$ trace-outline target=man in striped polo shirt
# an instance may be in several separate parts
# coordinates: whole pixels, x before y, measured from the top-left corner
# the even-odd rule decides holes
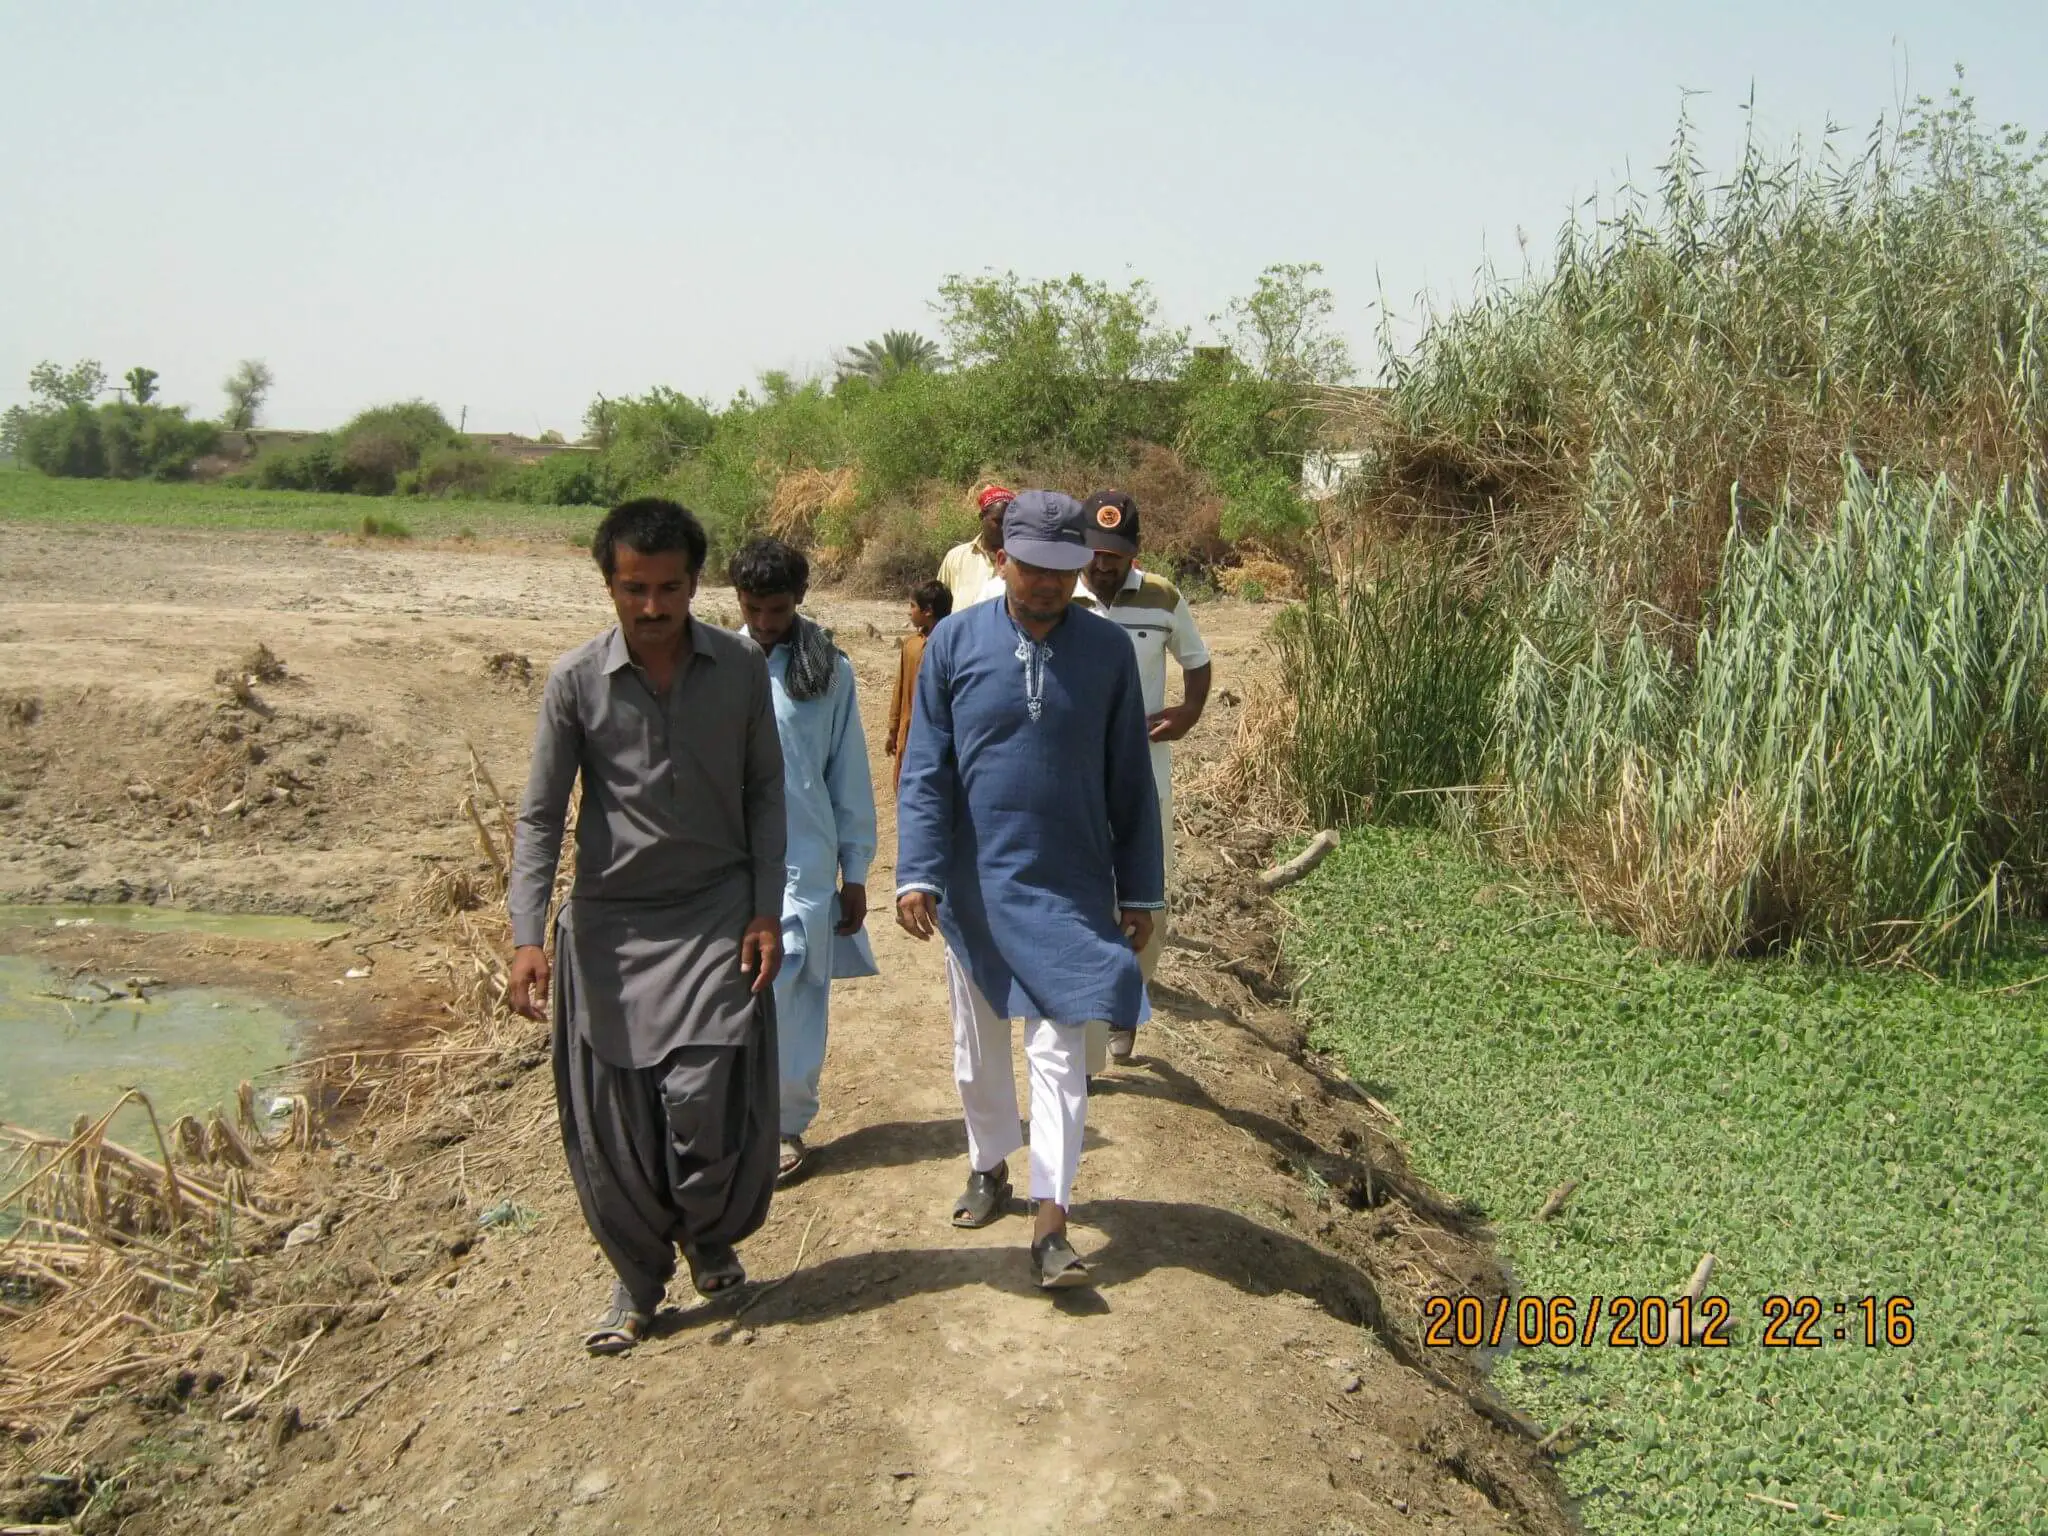
[[[1096,493],[1084,503],[1084,536],[1093,556],[1074,597],[1120,625],[1135,647],[1151,745],[1150,752],[1160,809],[1169,901],[1175,865],[1172,808],[1171,743],[1188,734],[1202,715],[1213,680],[1212,660],[1182,593],[1166,578],[1137,568],[1140,524],[1138,506],[1129,494],[1114,490]],[[1129,1061],[1136,1031],[1097,1029],[1089,1037],[1086,1070],[1091,1077],[1106,1065],[1106,1058]],[[1162,952],[1168,924],[1158,921],[1140,957],[1141,971],[1149,983]],[[1183,702],[1166,706],[1166,657],[1170,653],[1183,671]]]

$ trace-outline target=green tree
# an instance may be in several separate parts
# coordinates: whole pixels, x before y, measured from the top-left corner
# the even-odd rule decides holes
[[[66,369],[47,359],[31,368],[28,383],[31,399],[27,406],[13,406],[0,415],[0,454],[19,455],[33,430],[42,419],[88,405],[105,387],[105,371],[96,360],[83,360]]]
[[[1075,274],[1062,279],[1030,280],[1006,274],[947,278],[936,303],[960,390],[959,430],[978,460],[1000,462],[1048,449],[1100,458],[1134,439],[1166,440],[1173,430],[1173,383],[1188,354],[1188,332],[1161,323],[1156,299],[1143,279],[1119,288]]]
[[[957,365],[1041,366],[1099,380],[1170,379],[1179,371],[1188,350],[1188,331],[1164,326],[1159,320],[1157,301],[1145,279],[1135,279],[1121,289],[1075,274],[1062,279],[1028,281],[1010,273],[970,278],[953,274],[943,284],[935,307]]]
[[[82,360],[68,369],[61,368],[53,361],[45,361],[33,366],[29,376],[29,388],[34,401],[30,409],[40,411],[55,410],[76,405],[89,405],[106,387],[106,372],[96,360]]]
[[[1260,275],[1252,295],[1230,301],[1223,315],[1211,316],[1211,323],[1226,328],[1234,349],[1255,376],[1280,384],[1301,386],[1343,384],[1354,375],[1347,342],[1329,328],[1335,307],[1332,291],[1312,281],[1323,273],[1320,263],[1282,263],[1268,266]]]
[[[157,393],[156,385],[159,375],[155,370],[138,366],[131,369],[122,377],[136,405],[148,405]]]
[[[274,382],[274,375],[266,363],[257,359],[244,359],[222,384],[229,401],[221,423],[230,430],[247,430],[257,424],[263,405]]]
[[[708,405],[665,386],[655,386],[642,396],[596,397],[584,417],[584,439],[600,450],[599,478],[608,491],[623,496],[657,481],[687,457],[696,453],[711,439],[717,418]]]
[[[879,341],[872,340],[850,349],[838,362],[839,377],[860,376],[878,382],[897,373],[915,371],[934,372],[943,365],[943,354],[936,343],[913,331],[888,330]]]

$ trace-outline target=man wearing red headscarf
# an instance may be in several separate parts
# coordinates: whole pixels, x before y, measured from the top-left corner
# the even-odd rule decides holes
[[[994,556],[1002,547],[1002,523],[1004,512],[1015,499],[1014,491],[998,484],[988,484],[978,492],[977,501],[981,527],[977,538],[957,545],[943,557],[936,579],[951,591],[955,612],[979,601],[996,573]]]

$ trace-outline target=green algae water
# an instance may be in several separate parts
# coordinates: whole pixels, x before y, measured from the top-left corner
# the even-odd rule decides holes
[[[232,1109],[238,1083],[288,1063],[296,1053],[303,1026],[284,1009],[242,989],[148,986],[145,997],[103,995],[124,990],[124,976],[87,972],[76,977],[27,956],[0,954],[0,1120],[63,1136],[80,1113],[98,1117],[130,1087],[146,1092],[165,1128],[180,1114]],[[265,940],[313,940],[341,931],[340,926],[291,917],[229,916],[125,905],[116,907],[0,907],[0,926],[32,924],[40,928],[92,924]],[[109,1127],[112,1138],[145,1151],[155,1149],[145,1114],[131,1105]]]
[[[265,941],[315,941],[341,933],[347,925],[288,915],[207,913],[133,903],[93,905],[0,905],[0,927],[31,925],[39,927],[100,926],[146,932],[177,932]]]

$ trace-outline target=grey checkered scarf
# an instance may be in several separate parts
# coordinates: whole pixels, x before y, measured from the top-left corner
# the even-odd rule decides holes
[[[785,684],[787,693],[794,702],[805,702],[822,697],[831,687],[838,653],[832,633],[798,613],[785,643],[791,651]]]

